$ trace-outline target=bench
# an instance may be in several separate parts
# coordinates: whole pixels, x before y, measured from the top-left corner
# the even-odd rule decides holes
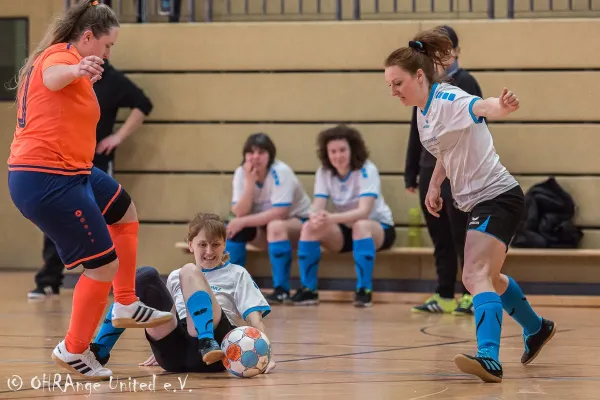
[[[600,283],[600,271],[597,267],[597,260],[600,256],[600,249],[587,248],[571,249],[534,249],[512,248],[508,250],[508,259],[502,271],[518,278],[521,284],[535,282],[547,285],[547,292],[541,292],[528,296],[533,306],[574,307],[600,307],[600,298],[597,294]],[[394,247],[380,253],[388,255],[378,271],[388,271],[378,279],[419,280],[435,280],[435,270],[432,247]],[[402,291],[384,291],[375,293],[374,300],[380,303],[392,303],[410,306],[421,302],[430,295],[426,290]],[[350,290],[321,290],[320,297],[323,301],[351,302],[353,294]],[[329,273],[329,278],[345,280],[352,279],[354,271],[345,264],[350,260],[341,261],[342,267],[336,266],[336,262],[330,259],[328,267],[335,269]],[[267,256],[260,255],[262,262],[255,265],[257,276],[270,277],[270,269]],[[557,288],[566,285],[578,285],[567,295],[556,292]],[[176,242],[175,247],[190,255],[186,242]],[[249,244],[247,250],[257,255],[262,251]],[[342,257],[351,257],[350,253]]]
[[[557,249],[535,248],[510,248],[508,252],[508,256],[548,257],[600,257],[600,249]],[[395,247],[384,251],[389,254],[405,255],[422,256],[433,255],[433,247]],[[187,242],[175,242],[175,248],[181,249],[185,252],[189,252]],[[261,251],[261,250],[251,245],[247,245],[247,251]]]

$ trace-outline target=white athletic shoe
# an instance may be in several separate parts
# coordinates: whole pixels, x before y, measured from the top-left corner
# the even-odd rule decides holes
[[[147,306],[139,300],[129,305],[125,305],[115,302],[112,311],[112,325],[116,328],[150,328],[163,325],[176,317],[170,312],[163,312]]]
[[[82,354],[73,354],[68,351],[63,339],[55,348],[51,357],[56,363],[69,371],[92,380],[108,380],[112,375],[112,370],[102,367],[88,347]]]

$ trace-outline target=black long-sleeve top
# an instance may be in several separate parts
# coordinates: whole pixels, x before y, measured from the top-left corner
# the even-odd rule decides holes
[[[104,71],[100,80],[94,84],[94,90],[97,97],[101,112],[101,116],[97,125],[96,134],[98,143],[105,138],[113,133],[118,111],[121,108],[138,109],[147,116],[153,110],[153,104],[140,88],[136,85],[120,71],[114,68],[106,59],[102,67]],[[113,157],[114,151],[109,157]]]
[[[436,158],[424,148],[420,141],[417,123],[417,107],[413,107],[413,111],[410,126],[410,130],[405,163],[405,171],[404,178],[406,188],[417,188],[417,178],[421,168],[435,168]],[[459,68],[452,76],[451,84],[460,88],[471,95],[482,97],[482,92],[478,83],[474,77],[466,70]]]

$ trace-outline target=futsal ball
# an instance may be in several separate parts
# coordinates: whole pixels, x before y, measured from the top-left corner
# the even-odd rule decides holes
[[[224,338],[221,345],[221,348],[225,355],[222,361],[226,369],[232,374],[238,377],[249,378],[264,372],[268,365],[271,357],[271,345],[269,340],[266,335],[254,327],[246,326],[242,326],[231,330]]]

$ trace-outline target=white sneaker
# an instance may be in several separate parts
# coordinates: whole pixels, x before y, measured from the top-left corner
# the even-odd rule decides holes
[[[63,339],[55,348],[51,357],[56,363],[69,371],[92,380],[108,380],[112,375],[112,370],[102,367],[88,347],[82,354],[73,354],[68,351]]]
[[[112,311],[112,325],[116,328],[150,328],[162,325],[174,319],[175,317],[172,313],[160,311],[145,305],[139,300],[129,305],[125,305],[115,302]]]

